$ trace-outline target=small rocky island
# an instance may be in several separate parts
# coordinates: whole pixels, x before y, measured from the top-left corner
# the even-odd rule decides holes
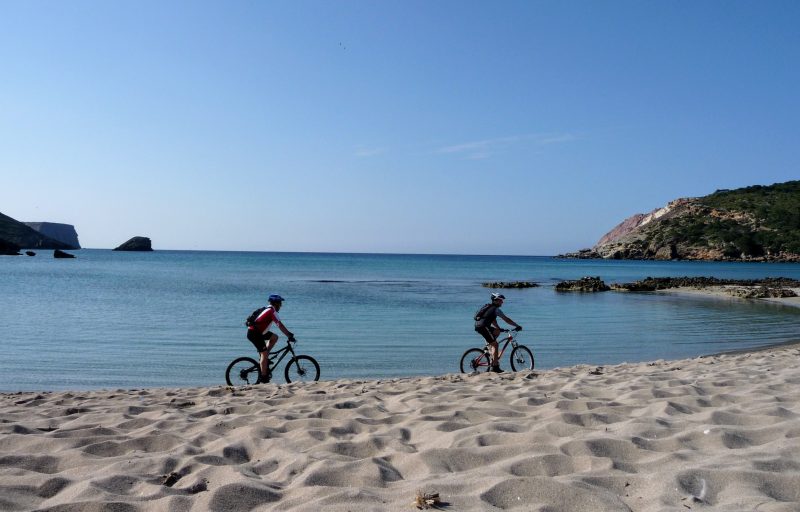
[[[539,284],[535,282],[523,281],[511,281],[507,282],[501,281],[496,282],[486,282],[482,283],[482,287],[493,288],[514,288],[518,289],[539,287]]]
[[[66,259],[75,258],[75,255],[68,253],[65,252],[58,249],[55,249],[53,255],[54,258],[61,259]]]
[[[20,246],[9,241],[0,238],[0,255],[20,255]]]
[[[586,277],[576,280],[563,281],[555,285],[555,290],[561,292],[568,292],[572,291],[581,292],[603,292],[612,289],[599,277]]]
[[[112,250],[117,251],[141,251],[139,252],[153,251],[150,238],[146,237],[139,236],[135,236],[119,246]]]

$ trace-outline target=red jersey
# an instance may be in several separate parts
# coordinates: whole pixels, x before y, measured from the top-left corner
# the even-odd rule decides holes
[[[262,334],[266,333],[273,322],[277,325],[281,326],[281,322],[276,310],[275,310],[273,306],[269,306],[254,320],[254,325],[248,328],[254,330]]]

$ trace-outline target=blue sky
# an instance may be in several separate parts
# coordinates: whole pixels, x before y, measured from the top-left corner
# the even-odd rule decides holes
[[[135,235],[150,236],[156,249],[248,250],[549,255],[590,246],[614,225],[634,213],[650,211],[675,198],[709,194],[717,189],[800,179],[800,3],[795,1],[433,2],[354,2],[2,1],[0,11],[0,212],[22,220],[74,223],[84,247],[111,248]]]

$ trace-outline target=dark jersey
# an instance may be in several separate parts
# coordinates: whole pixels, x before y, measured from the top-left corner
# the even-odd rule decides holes
[[[498,314],[503,314],[498,306],[494,305],[490,305],[484,312],[482,318],[476,321],[475,326],[476,328],[483,327],[488,327],[495,323],[497,318]]]

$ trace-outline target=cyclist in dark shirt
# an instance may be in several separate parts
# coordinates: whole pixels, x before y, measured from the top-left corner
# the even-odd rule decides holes
[[[517,331],[522,330],[522,327],[504,314],[500,308],[503,304],[505,299],[504,295],[497,293],[491,293],[491,303],[484,306],[476,317],[475,327],[475,331],[482,335],[489,346],[492,366],[492,371],[498,373],[504,371],[499,367],[498,354],[498,343],[496,341],[501,329],[497,323],[497,317],[499,317],[507,323],[514,326]]]

